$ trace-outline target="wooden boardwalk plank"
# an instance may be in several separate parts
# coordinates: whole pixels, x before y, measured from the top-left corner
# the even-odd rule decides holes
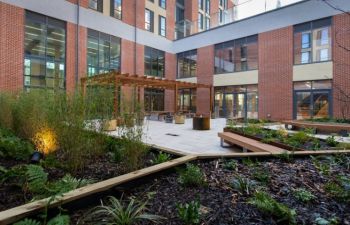
[[[278,147],[263,143],[259,141],[252,139],[236,134],[229,132],[221,132],[223,133],[218,133],[218,136],[224,140],[228,142],[242,147],[254,152],[264,152],[277,153],[281,153],[286,152],[286,150]]]
[[[101,192],[106,191],[116,186],[157,172],[180,165],[193,160],[197,159],[198,157],[194,155],[190,155],[179,158],[160,164],[139,170],[123,175],[103,181],[80,188],[69,192],[63,195],[56,200],[51,203],[49,208],[56,207],[63,204],[85,197],[89,195]],[[12,223],[29,216],[36,214],[41,211],[43,211],[46,206],[49,199],[48,198],[33,202],[20,206],[4,211],[0,212],[0,224],[4,225]]]

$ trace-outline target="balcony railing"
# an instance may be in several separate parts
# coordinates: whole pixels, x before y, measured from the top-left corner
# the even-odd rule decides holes
[[[175,38],[179,39],[198,33],[208,30],[230,23],[248,18],[260,14],[277,9],[277,8],[292,4],[304,0],[241,0],[236,0],[236,6],[228,9],[211,14],[208,17],[210,22],[209,23],[205,16],[200,24],[199,20],[191,21],[187,20],[177,21],[175,28]]]

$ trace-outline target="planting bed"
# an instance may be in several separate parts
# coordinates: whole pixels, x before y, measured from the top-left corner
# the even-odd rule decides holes
[[[131,197],[141,200],[146,199],[147,193],[154,192],[154,196],[149,200],[149,213],[167,217],[162,223],[174,225],[183,224],[178,215],[177,203],[187,203],[198,200],[201,206],[201,224],[278,224],[278,218],[262,212],[255,206],[248,202],[257,190],[263,191],[280,203],[284,204],[296,212],[296,219],[295,224],[316,224],[323,219],[329,221],[339,221],[333,224],[350,224],[349,197],[349,189],[342,199],[336,198],[327,188],[328,184],[338,182],[336,176],[348,176],[350,158],[344,156],[340,159],[332,157],[325,159],[296,159],[288,162],[283,159],[268,159],[258,162],[249,160],[241,161],[229,160],[231,161],[216,160],[192,162],[200,167],[205,176],[205,185],[197,187],[185,187],[178,182],[179,176],[176,172],[159,176],[133,189],[127,188],[123,190],[123,199],[126,200]],[[69,212],[73,225],[94,206]],[[247,192],[236,188],[233,184],[240,177],[248,180],[252,185]],[[296,191],[300,188],[307,190],[313,197],[308,202],[304,202],[296,197]],[[321,165],[330,165],[329,170],[320,169]],[[281,221],[280,224],[288,224],[288,221]],[[139,224],[151,224],[146,221]]]

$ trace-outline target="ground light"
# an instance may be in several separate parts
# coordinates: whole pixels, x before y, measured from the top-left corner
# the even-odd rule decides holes
[[[33,141],[36,147],[36,151],[32,154],[31,161],[33,163],[37,163],[46,155],[57,150],[57,139],[56,135],[53,130],[48,128],[44,128],[35,134]]]

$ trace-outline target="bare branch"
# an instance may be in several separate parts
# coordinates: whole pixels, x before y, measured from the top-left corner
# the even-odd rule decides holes
[[[329,7],[333,8],[333,9],[344,13],[349,15],[350,17],[350,12],[344,10],[334,5],[327,0],[320,0],[323,2],[329,6]]]

